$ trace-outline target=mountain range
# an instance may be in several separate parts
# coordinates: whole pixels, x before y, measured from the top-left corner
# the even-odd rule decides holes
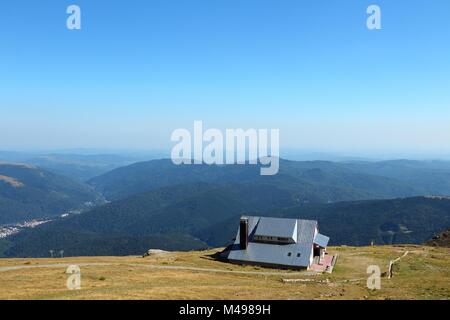
[[[162,187],[198,182],[220,184],[228,182],[242,182],[268,183],[285,188],[295,190],[304,196],[300,201],[327,202],[333,202],[347,200],[382,199],[423,195],[445,195],[450,194],[450,162],[438,161],[410,161],[406,160],[377,162],[356,162],[296,161],[280,160],[280,173],[274,176],[260,176],[259,166],[239,165],[210,166],[206,165],[188,165],[176,166],[169,160],[152,160],[118,168],[97,177],[90,179],[88,183],[110,200],[116,200],[123,199],[131,195],[148,191]]]
[[[411,161],[405,160],[378,162],[280,161],[280,174],[273,176],[260,176],[258,166],[242,165],[210,166],[206,165],[188,165],[176,166],[169,160],[152,160],[117,168],[88,180],[86,184],[72,181],[67,184],[80,186],[94,197],[103,196],[111,202],[93,209],[88,212],[59,219],[33,229],[25,230],[0,242],[0,255],[15,257],[47,257],[49,250],[63,250],[69,255],[116,255],[139,254],[150,248],[157,248],[169,250],[186,250],[227,245],[234,235],[240,215],[247,214],[311,219],[318,220],[322,232],[330,236],[332,244],[367,245],[373,241],[377,244],[422,243],[450,225],[450,200],[444,197],[450,193],[450,163],[442,161]]]

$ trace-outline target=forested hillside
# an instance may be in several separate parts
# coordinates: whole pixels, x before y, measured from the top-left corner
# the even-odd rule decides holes
[[[359,169],[360,163],[354,167],[350,164],[319,161],[303,162],[280,160],[280,173],[274,176],[261,176],[259,166],[239,165],[210,166],[206,165],[186,165],[176,166],[169,160],[153,160],[119,168],[90,180],[88,183],[110,200],[124,199],[134,194],[146,192],[162,187],[199,182],[218,184],[237,182],[242,183],[250,182],[271,184],[285,188],[301,189],[304,194],[303,201],[324,202],[333,202],[337,201],[403,197],[428,194],[444,194],[450,191],[447,184],[441,184],[437,183],[435,187],[424,190],[420,183],[416,184],[392,177],[387,174],[374,174],[363,171],[370,171],[367,167],[365,170]],[[450,175],[450,163],[446,172]],[[372,166],[368,162],[366,166]]]
[[[64,250],[69,255],[109,255],[138,254],[152,247],[170,250],[186,250],[227,245],[234,236],[239,218],[242,214],[249,214],[318,220],[322,232],[330,236],[332,245],[366,245],[373,241],[377,244],[410,243],[422,243],[449,226],[450,200],[444,197],[432,197],[427,194],[447,194],[448,162],[419,162],[409,161],[336,163],[321,161],[301,162],[281,160],[280,174],[273,176],[260,176],[259,167],[238,165],[226,166],[188,165],[176,166],[169,160],[155,160],[122,167],[90,180],[91,187],[113,201],[83,214],[72,216],[11,236],[0,246],[6,256],[47,256],[50,250]],[[84,194],[90,199],[97,196],[92,189],[62,177],[31,166],[4,166],[2,195],[17,195],[18,205],[35,205],[41,202],[53,204],[51,212],[61,213],[62,203],[75,204]],[[27,186],[45,190],[40,194],[29,191],[22,195]],[[26,195],[31,199],[24,204],[18,201]],[[434,184],[427,183],[427,175],[433,178]],[[13,175],[12,168],[23,173]],[[45,180],[39,186],[38,177]],[[59,202],[44,202],[56,198]],[[30,211],[42,216],[42,211]],[[443,177],[434,179],[436,175]]]
[[[75,181],[71,179],[39,168],[34,166],[23,164],[18,164],[0,163],[0,224],[19,222],[31,219],[50,217],[63,214],[65,211],[76,208],[87,202],[94,202],[98,200],[99,196],[93,189],[86,185]]]
[[[367,245],[373,241],[377,244],[422,243],[450,224],[450,200],[446,199],[420,197],[403,199],[348,202],[328,204],[306,204],[281,209],[293,202],[288,192],[267,186],[257,189],[247,185],[230,185],[226,187],[214,188],[206,185],[178,187],[179,197],[168,189],[156,191],[111,203],[88,213],[28,230],[10,238],[12,245],[6,252],[6,256],[47,256],[50,249],[61,248],[69,255],[100,255],[139,254],[149,248],[157,248],[169,250],[181,250],[196,249],[209,246],[214,247],[227,245],[235,235],[240,215],[253,214],[318,220],[322,232],[331,237],[331,243],[335,245]],[[264,199],[263,203],[257,199]]]

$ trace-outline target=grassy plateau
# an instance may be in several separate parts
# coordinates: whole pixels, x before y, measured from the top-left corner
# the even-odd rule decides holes
[[[330,254],[338,254],[338,261],[332,274],[313,274],[309,272],[303,272],[234,265],[214,260],[211,256],[219,250],[163,253],[144,258],[135,256],[125,257],[87,257],[43,259],[0,259],[0,299],[63,300],[72,299],[76,300],[148,299],[312,299],[450,299],[450,249],[408,245],[398,246],[352,247],[329,247]],[[65,272],[68,265],[80,265],[81,273],[81,290],[67,290],[66,283],[68,276]],[[381,290],[368,290],[367,285],[367,269],[368,265],[378,265],[382,271]],[[389,279],[385,274],[388,269],[389,261],[403,256],[394,266],[393,278]]]

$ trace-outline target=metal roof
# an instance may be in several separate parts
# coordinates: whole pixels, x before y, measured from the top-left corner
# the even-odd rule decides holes
[[[256,236],[266,236],[288,238],[293,238],[295,242],[297,239],[295,232],[297,228],[297,220],[293,219],[279,219],[275,218],[261,217],[258,222],[256,230],[254,234]]]
[[[249,242],[246,250],[240,250],[240,231],[238,227],[236,239],[228,255],[228,259],[232,261],[251,262],[297,267],[309,267],[317,225],[316,221],[309,220],[256,217],[242,217],[248,219],[249,235]],[[288,227],[296,226],[297,225],[296,243],[288,244],[265,243],[253,242],[253,236],[262,233],[266,236],[278,236],[275,234],[264,234],[272,231],[276,233],[288,231]],[[263,231],[258,230],[262,221]]]
[[[323,248],[326,248],[330,239],[330,238],[319,233],[315,236],[314,241],[314,243],[318,245]]]

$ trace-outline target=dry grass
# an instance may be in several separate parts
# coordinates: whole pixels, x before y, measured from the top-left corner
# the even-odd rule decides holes
[[[450,299],[450,249],[414,246],[396,247],[388,246],[358,248],[348,247],[330,248],[331,253],[339,253],[339,259],[334,273],[316,276],[294,273],[285,276],[286,270],[267,269],[250,266],[237,266],[213,260],[210,256],[214,251],[175,253],[146,258],[134,257],[96,257],[57,259],[0,259],[0,267],[11,266],[21,266],[30,267],[48,264],[74,264],[93,263],[109,265],[81,266],[82,278],[82,290],[68,291],[65,285],[67,277],[64,266],[56,266],[49,268],[32,268],[0,272],[0,299]],[[402,255],[407,249],[411,253],[396,265],[393,279],[382,278],[382,290],[371,291],[366,288],[367,266],[373,264],[379,265],[383,271],[387,271],[388,261]],[[280,273],[273,275],[222,273],[186,270],[151,269],[149,265],[164,266],[182,266],[235,271]],[[314,280],[306,282],[283,283],[282,278],[301,278]],[[328,278],[329,282],[318,282]]]

